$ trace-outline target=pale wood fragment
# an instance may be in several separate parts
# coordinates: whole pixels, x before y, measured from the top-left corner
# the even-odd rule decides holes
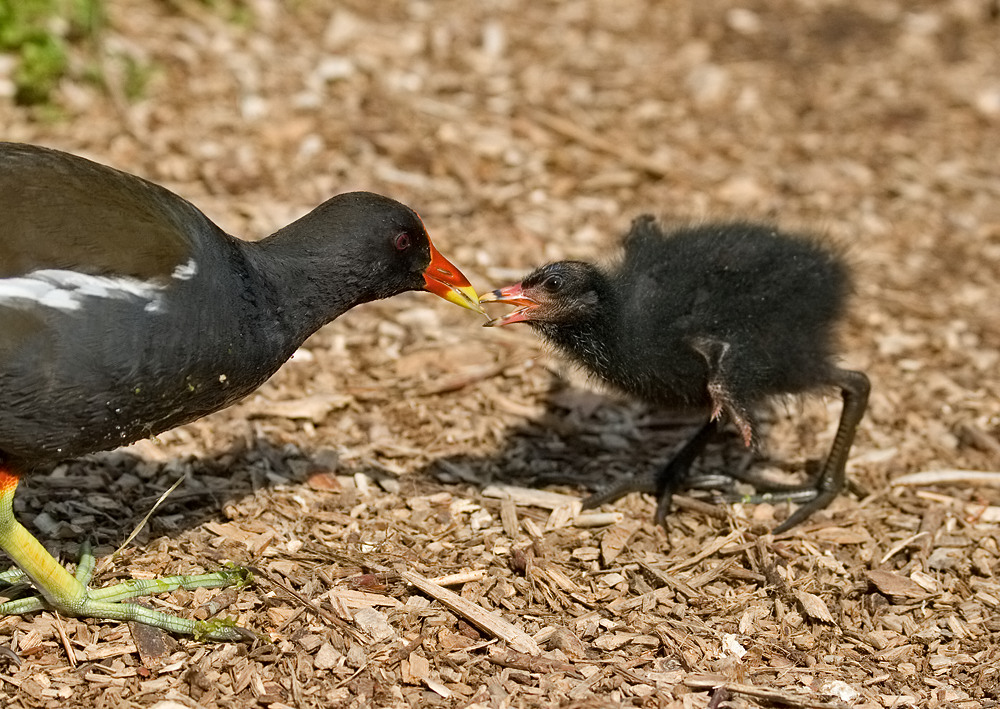
[[[442,586],[454,586],[480,580],[486,577],[487,573],[485,569],[478,569],[451,574],[433,579],[432,582]]]
[[[624,549],[628,541],[643,524],[638,520],[632,519],[616,525],[605,532],[601,540],[601,550],[602,562],[606,567],[613,563]]]
[[[951,470],[926,471],[904,475],[892,480],[890,485],[897,486],[916,486],[942,484],[972,484],[996,487],[1000,487],[1000,471],[990,471],[960,470],[955,469]]]
[[[536,507],[553,510],[566,505],[576,505],[577,513],[579,512],[581,501],[578,497],[549,491],[515,486],[494,484],[486,487],[482,493],[484,497],[512,500],[516,505]]]
[[[424,593],[439,601],[450,610],[490,635],[504,641],[517,651],[534,656],[541,654],[541,649],[532,637],[517,627],[478,605],[470,602],[453,592],[411,571],[401,573],[403,579]]]

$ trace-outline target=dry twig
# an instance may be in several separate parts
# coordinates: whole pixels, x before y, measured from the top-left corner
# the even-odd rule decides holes
[[[512,624],[481,607],[413,572],[402,572],[401,577],[424,593],[440,602],[450,610],[489,634],[506,642],[517,651],[534,656],[541,655],[541,649],[533,638]]]

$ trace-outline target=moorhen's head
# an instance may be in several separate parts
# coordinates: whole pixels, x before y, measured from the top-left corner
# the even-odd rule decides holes
[[[540,328],[580,325],[591,320],[600,313],[603,298],[607,289],[607,279],[595,265],[578,261],[562,261],[542,266],[527,276],[522,282],[484,294],[479,298],[482,303],[493,302],[519,306],[513,312],[489,321],[486,326],[503,326],[519,322],[525,322]]]
[[[296,222],[286,227],[271,237],[278,248],[293,248],[307,259],[319,263],[308,271],[321,278],[345,281],[327,283],[324,290],[356,289],[364,292],[363,301],[385,298],[410,290],[426,290],[464,308],[483,312],[473,288],[461,271],[435,249],[418,215],[409,207],[387,197],[367,192],[350,192],[333,197]],[[289,233],[295,233],[295,239],[280,238]]]

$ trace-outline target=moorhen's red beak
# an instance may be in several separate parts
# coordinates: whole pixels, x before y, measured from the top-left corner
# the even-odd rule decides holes
[[[483,326],[503,326],[518,322],[526,322],[530,320],[529,313],[530,309],[538,305],[537,301],[525,295],[521,283],[483,294],[479,299],[482,303],[493,302],[519,306],[519,308],[504,316],[490,320]]]
[[[430,263],[423,272],[425,283],[424,289],[457,305],[480,313],[485,314],[474,289],[466,277],[450,262],[444,257],[428,242],[430,249]]]

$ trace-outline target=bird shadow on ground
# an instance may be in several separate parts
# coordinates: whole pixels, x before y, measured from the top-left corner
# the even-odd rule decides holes
[[[566,382],[556,381],[546,395],[542,414],[504,430],[501,448],[487,455],[463,454],[441,458],[431,462],[421,472],[443,483],[463,483],[482,488],[494,483],[532,487],[555,485],[568,486],[567,492],[578,494],[597,491],[626,476],[642,474],[663,465],[698,428],[700,420],[698,414],[660,410],[580,388]],[[695,472],[713,473],[748,465],[747,452],[736,433],[727,430],[721,441],[711,444],[694,466]]]
[[[91,542],[99,558],[117,548],[137,527],[141,527],[131,545],[141,547],[162,536],[172,537],[212,520],[226,521],[226,507],[271,486],[297,481],[304,476],[291,465],[288,453],[264,438],[251,435],[230,444],[228,448],[198,454],[162,455],[157,461],[149,459],[128,448],[94,454],[58,464],[53,469],[24,478],[15,499],[15,515],[56,555],[75,562],[81,542]],[[309,453],[302,452],[303,468],[310,463]],[[165,493],[182,477],[179,486],[164,497]]]
[[[249,503],[254,494],[276,486],[307,484],[317,470],[346,472],[336,460],[324,461],[322,450],[298,449],[292,451],[247,427],[244,435],[231,436],[220,446],[198,446],[198,453],[185,452],[170,444],[157,453],[152,443],[153,459],[130,448],[96,454],[61,464],[49,472],[25,477],[15,499],[15,515],[56,555],[74,562],[82,541],[89,540],[99,558],[115,550],[144,519],[160,498],[181,476],[186,479],[162,501],[131,543],[131,547],[146,547],[161,537],[177,538],[184,532],[208,523],[245,518],[246,509],[269,505],[266,499]],[[660,410],[588,390],[556,378],[543,398],[540,413],[502,430],[500,447],[486,454],[461,453],[432,460],[410,478],[426,493],[426,480],[445,485],[469,485],[479,490],[496,483],[529,487],[563,486],[564,493],[586,495],[625,477],[644,473],[664,464],[699,426],[698,415]],[[695,473],[715,473],[747,466],[751,461],[736,432],[726,430],[723,439],[712,443],[694,465]],[[330,490],[337,495],[324,504],[333,508],[350,509],[353,492],[349,490]],[[349,472],[363,472],[378,482],[393,474],[358,461]],[[647,496],[646,501],[652,515],[653,501]]]

